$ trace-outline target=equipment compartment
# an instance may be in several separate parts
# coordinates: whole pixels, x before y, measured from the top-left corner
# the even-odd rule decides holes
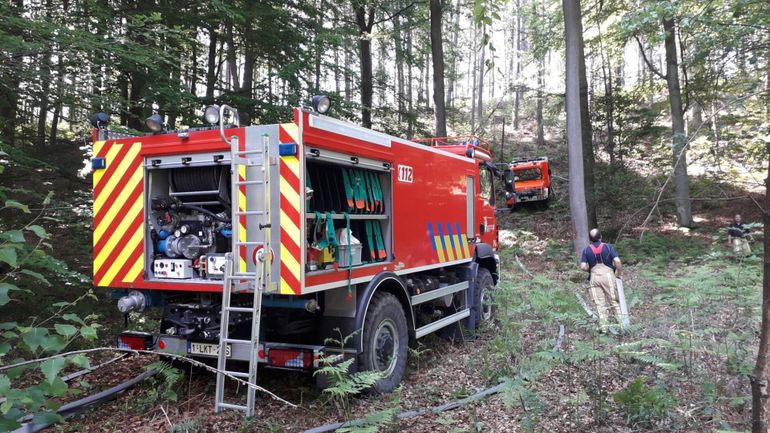
[[[150,164],[147,169],[146,201],[145,205],[147,222],[145,235],[146,261],[145,267],[148,280],[178,280],[208,282],[222,278],[222,261],[225,252],[229,251],[232,228],[230,213],[230,197],[229,166],[211,165],[169,167],[161,166],[157,168]]]
[[[318,161],[308,161],[306,175],[306,188],[311,191],[306,202],[307,238],[308,251],[305,270],[309,272],[332,269],[344,269],[357,266],[390,260],[390,211],[391,189],[389,172]]]

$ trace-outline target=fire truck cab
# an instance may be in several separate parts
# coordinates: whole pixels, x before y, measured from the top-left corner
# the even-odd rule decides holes
[[[161,307],[162,319],[158,334],[125,333],[118,337],[118,345],[204,359],[217,359],[220,372],[227,371],[256,383],[257,364],[275,368],[313,370],[335,353],[339,360],[355,357],[354,368],[384,372],[375,389],[388,392],[397,386],[405,370],[408,342],[438,330],[463,324],[471,330],[490,318],[491,306],[486,301],[498,280],[497,231],[494,209],[494,173],[489,150],[470,143],[447,145],[408,141],[326,116],[315,104],[313,109],[295,108],[293,122],[242,127],[224,122],[229,107],[211,107],[206,116],[213,126],[188,130],[164,131],[135,136],[109,132],[104,115],[94,122],[94,286],[116,289],[119,310],[124,313]],[[253,395],[245,406],[224,402],[223,377],[217,380],[217,410],[235,408],[253,411]],[[229,361],[249,361],[249,372],[235,372]],[[342,348],[326,341],[351,336]]]

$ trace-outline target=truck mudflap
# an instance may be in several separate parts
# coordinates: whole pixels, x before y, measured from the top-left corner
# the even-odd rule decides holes
[[[269,342],[258,344],[258,362],[269,367],[296,370],[309,370],[319,368],[327,355],[333,355],[334,350],[320,345],[308,345]],[[155,351],[159,353],[164,353],[195,358],[205,358],[216,359],[219,352],[219,347],[218,343],[198,342],[171,335],[160,335],[157,340]],[[249,362],[249,343],[229,343],[226,354],[228,359]]]

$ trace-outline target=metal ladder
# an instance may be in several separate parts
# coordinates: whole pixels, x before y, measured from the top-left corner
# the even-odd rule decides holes
[[[271,277],[270,272],[271,253],[270,236],[270,224],[269,141],[267,136],[263,136],[262,148],[257,150],[239,150],[238,138],[234,136],[229,141],[225,139],[231,146],[231,179],[232,251],[226,254],[226,267],[223,284],[216,390],[215,395],[215,412],[219,412],[223,409],[245,410],[247,416],[253,416],[256,393],[262,293],[270,286]],[[224,402],[226,375],[242,378],[248,381],[246,405]],[[230,313],[252,313],[252,326],[250,340],[230,338]],[[235,346],[247,346],[249,351],[249,367],[247,373],[228,369],[227,345],[235,352]],[[262,185],[264,200],[262,208],[257,210],[247,209],[241,198],[240,187],[245,186],[248,193],[249,187]],[[257,247],[255,268],[252,272],[235,265],[240,262],[240,248],[245,246],[248,252]],[[239,220],[243,216],[250,220],[247,225],[255,222],[253,216],[260,220],[258,232],[252,229],[252,233],[259,233],[264,241],[256,241],[244,236]],[[253,306],[231,306],[231,296],[234,291],[239,292],[245,286],[245,291],[253,291]],[[261,167],[262,179],[249,179],[249,167]],[[245,174],[242,181],[238,176],[243,166]],[[256,198],[257,194],[246,195]],[[251,206],[257,203],[247,203]]]

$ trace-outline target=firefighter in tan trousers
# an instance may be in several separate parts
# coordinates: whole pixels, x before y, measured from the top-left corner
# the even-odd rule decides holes
[[[622,264],[613,245],[602,242],[602,236],[599,230],[595,228],[589,232],[590,244],[583,250],[580,265],[581,270],[590,272],[590,286],[589,293],[595,305],[600,320],[601,330],[606,331],[609,326],[609,315],[613,314],[617,323],[620,323],[620,308],[615,278],[621,279]]]

